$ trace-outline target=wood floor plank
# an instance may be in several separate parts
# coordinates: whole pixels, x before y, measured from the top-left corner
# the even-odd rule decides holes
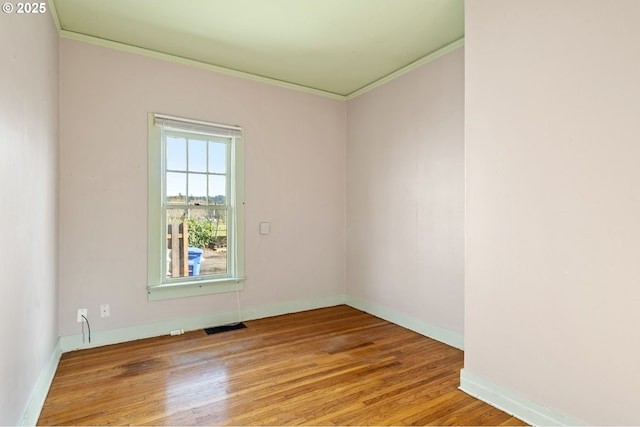
[[[38,425],[525,425],[520,421],[458,390],[460,370],[463,366],[463,352],[345,305],[245,322],[248,328],[210,335],[197,331],[178,336],[166,336],[68,353],[62,356],[39,420]]]

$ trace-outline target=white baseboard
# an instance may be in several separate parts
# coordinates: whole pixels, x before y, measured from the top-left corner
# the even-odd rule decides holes
[[[303,300],[291,301],[262,306],[241,308],[241,319],[239,319],[237,310],[215,313],[211,313],[185,318],[174,319],[116,329],[97,331],[91,333],[91,343],[88,342],[88,335],[78,334],[60,337],[62,352],[96,347],[147,338],[170,334],[171,331],[181,329],[189,331],[232,323],[240,320],[244,321],[337,305],[345,303],[345,294],[340,294],[333,296]]]
[[[587,424],[551,408],[544,406],[503,387],[472,373],[465,369],[462,369],[460,379],[461,383],[460,390],[501,410],[531,425],[538,426],[585,426]]]
[[[242,314],[243,320],[250,320],[276,316],[284,314],[292,313],[321,308],[330,307],[346,303],[346,295],[341,294],[324,297],[304,300],[288,301],[269,305],[253,307],[242,309]]]
[[[383,319],[419,333],[426,336],[456,348],[464,350],[464,335],[414,317],[408,315],[403,313],[363,299],[351,296],[346,296],[346,304],[360,310],[367,312]]]
[[[20,426],[34,426],[36,425],[46,398],[57,369],[60,358],[63,352],[60,343],[60,338],[57,343],[46,365],[41,373],[39,378],[27,404],[26,408],[21,418]]]

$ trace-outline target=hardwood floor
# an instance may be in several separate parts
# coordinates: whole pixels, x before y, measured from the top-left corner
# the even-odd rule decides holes
[[[39,420],[38,425],[525,425],[520,421],[458,390],[459,372],[463,365],[463,352],[347,306],[346,305],[245,322],[247,328],[210,335],[198,330],[179,336],[165,336],[63,354]]]

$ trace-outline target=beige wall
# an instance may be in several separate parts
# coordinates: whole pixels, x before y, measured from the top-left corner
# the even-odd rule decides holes
[[[347,294],[460,334],[463,330],[464,249],[463,244],[464,199],[464,49],[458,49],[348,102],[347,199]]]
[[[640,405],[638,357],[640,350],[640,312],[637,307],[640,296],[640,189],[640,143],[640,26],[640,2],[633,0],[545,0],[533,1],[489,0],[466,2],[466,198],[465,369],[536,402],[593,425],[640,425]]]
[[[58,39],[51,15],[20,15],[3,13],[0,17],[0,152],[0,223],[3,227],[0,249],[0,321],[3,326],[3,343],[0,352],[0,425],[15,425],[19,423],[37,381],[54,349],[57,339],[57,163],[58,137]]]
[[[343,102],[196,68],[63,39],[60,48],[61,73],[60,236],[60,335],[80,334],[81,330],[75,319],[77,308],[88,308],[93,328],[97,331],[212,313],[234,311],[236,306],[236,294],[221,294],[154,302],[147,302],[146,275],[147,113],[152,112],[244,126],[246,146],[246,285],[241,297],[242,309],[265,305],[345,294],[344,235],[346,109]],[[99,305],[110,303],[112,316],[103,319],[98,316]],[[260,221],[271,221],[271,235],[259,235]]]

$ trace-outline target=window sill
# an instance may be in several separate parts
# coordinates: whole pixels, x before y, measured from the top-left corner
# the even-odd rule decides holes
[[[240,291],[244,289],[244,278],[225,278],[219,279],[184,281],[185,282],[153,285],[148,287],[148,297],[149,301],[153,301],[196,296],[207,295],[211,294]]]

